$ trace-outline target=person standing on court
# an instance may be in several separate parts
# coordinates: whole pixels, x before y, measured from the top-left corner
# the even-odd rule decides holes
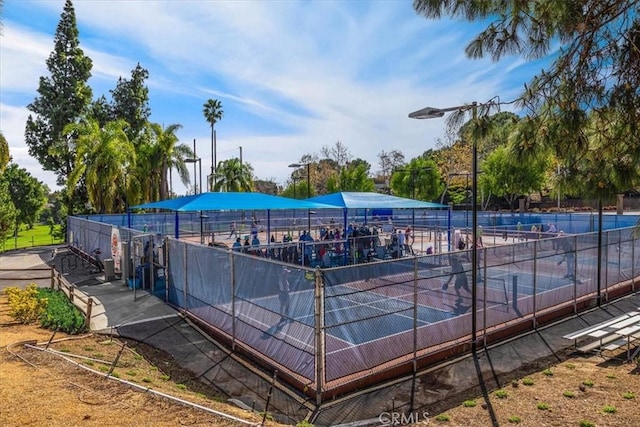
[[[448,281],[442,285],[442,289],[446,291],[451,282],[455,277],[454,290],[457,296],[456,304],[462,302],[462,298],[460,290],[461,288],[466,290],[471,295],[471,290],[469,287],[467,277],[462,264],[458,257],[453,255],[450,257],[451,271],[451,275]]]
[[[290,270],[283,266],[281,274],[279,279],[278,290],[278,297],[280,304],[280,313],[281,315],[280,322],[286,321],[289,311],[290,302],[289,300],[290,284],[288,278]]]
[[[561,265],[565,260],[567,264],[567,274],[563,277],[571,280],[575,280],[575,268],[576,252],[572,242],[572,238],[568,237],[563,237],[559,243],[559,247],[562,252],[562,257],[557,264]],[[564,234],[561,230],[560,235]]]
[[[230,225],[230,234],[228,237],[230,238],[234,236],[238,237],[236,226],[236,222],[234,221],[232,221]]]

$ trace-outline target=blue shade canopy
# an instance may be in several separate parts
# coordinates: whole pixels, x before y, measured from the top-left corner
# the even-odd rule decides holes
[[[307,200],[299,200],[259,193],[235,192],[208,192],[199,194],[172,199],[133,206],[132,209],[161,209],[184,212],[201,211],[244,210],[266,210],[289,209],[321,209],[336,208],[335,206]]]
[[[339,192],[322,196],[314,197],[306,200],[312,202],[316,202],[331,205],[335,207],[350,209],[363,209],[367,208],[378,209],[425,209],[448,208],[447,205],[404,198],[373,192]]]

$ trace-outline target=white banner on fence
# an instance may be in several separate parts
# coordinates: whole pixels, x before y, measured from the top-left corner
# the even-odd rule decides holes
[[[119,228],[114,226],[111,232],[111,257],[114,262],[114,267],[116,271],[121,271],[121,264],[120,266],[121,258],[121,254],[120,235]]]

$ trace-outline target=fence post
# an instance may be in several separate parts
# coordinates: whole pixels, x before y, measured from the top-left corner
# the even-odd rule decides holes
[[[51,265],[50,267],[51,277],[50,288],[53,290],[55,287],[55,275],[56,271],[55,266]]]
[[[71,303],[74,303],[74,285],[70,285],[69,290],[69,298]]]
[[[314,336],[315,346],[315,368],[316,405],[320,407],[322,400],[322,388],[324,383],[326,356],[323,337],[324,321],[324,297],[323,293],[324,287],[324,280],[321,269],[316,266],[315,275],[315,284],[314,295],[315,299],[314,320],[315,332]]]
[[[92,312],[93,298],[89,297],[87,302],[86,317],[86,322],[85,327],[86,325],[87,330],[91,331],[91,327],[90,323]]]

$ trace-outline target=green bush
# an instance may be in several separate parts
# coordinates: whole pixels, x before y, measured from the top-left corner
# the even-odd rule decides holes
[[[506,391],[501,389],[502,390],[498,390],[495,392],[495,396],[498,398],[503,399],[507,398],[508,394]]]
[[[69,334],[76,334],[85,331],[85,319],[82,313],[71,303],[63,292],[44,288],[38,289],[39,299],[43,299],[48,301],[47,307],[45,312],[40,318],[40,323],[42,327],[59,330]]]
[[[50,289],[40,288],[34,284],[29,284],[24,290],[13,287],[5,289],[9,301],[10,313],[12,317],[22,323],[30,323],[38,321],[43,328],[53,329],[65,332],[69,334],[76,334],[85,330],[85,323],[83,314],[69,301],[64,293]]]

